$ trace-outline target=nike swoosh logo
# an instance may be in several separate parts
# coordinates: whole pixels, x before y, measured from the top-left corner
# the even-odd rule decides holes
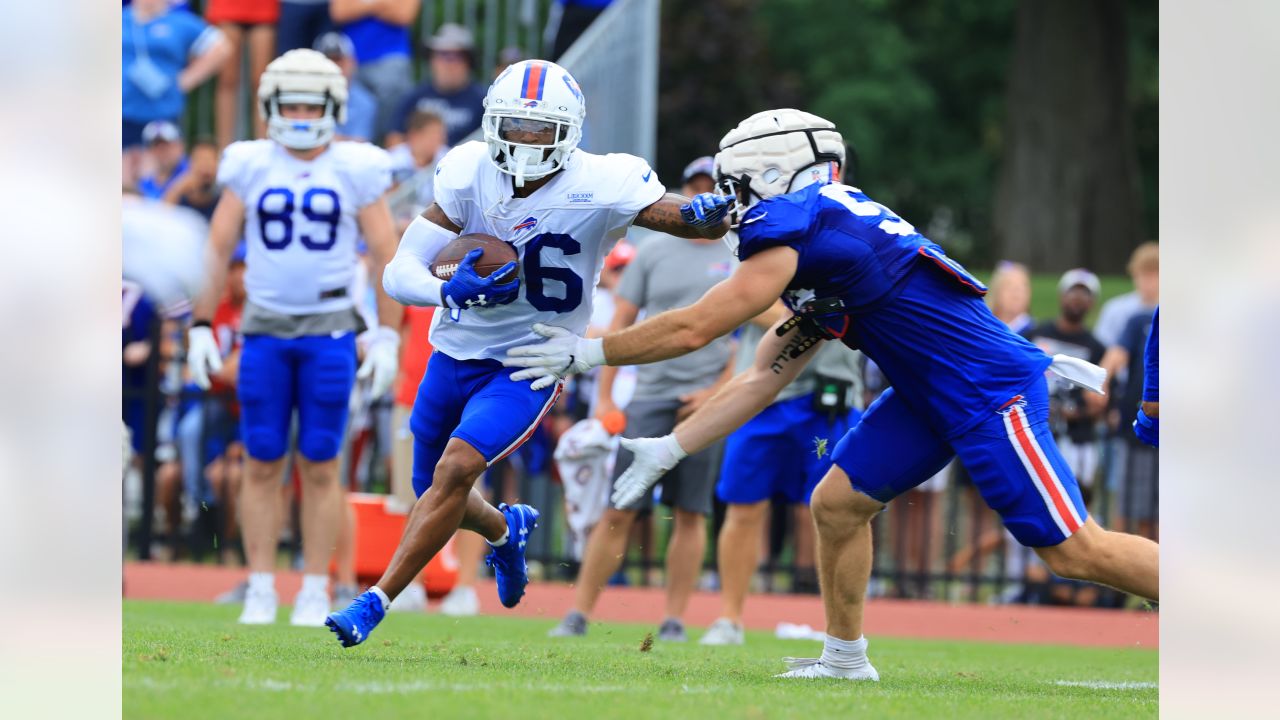
[[[642,175],[642,180],[643,182],[647,182],[650,178],[652,174],[652,170],[650,169],[643,177]]]
[[[743,220],[742,225],[750,224],[759,220],[767,216],[767,211],[753,218]]]

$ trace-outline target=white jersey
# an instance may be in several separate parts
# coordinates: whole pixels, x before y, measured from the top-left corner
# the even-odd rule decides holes
[[[625,233],[638,212],[661,198],[666,191],[644,159],[624,154],[595,155],[576,149],[561,172],[526,198],[513,197],[513,178],[499,171],[488,158],[488,148],[484,142],[469,142],[455,148],[436,166],[435,201],[464,234],[483,232],[514,244],[519,254],[520,297],[504,306],[436,313],[430,336],[432,346],[456,359],[501,359],[509,348],[543,340],[530,329],[535,322],[555,325],[583,335],[592,316],[592,299],[605,256]]]
[[[333,312],[352,308],[358,237],[357,212],[380,198],[390,186],[390,159],[386,151],[367,143],[336,142],[312,161],[300,160],[272,140],[234,142],[226,148],[218,172],[218,182],[236,194],[246,206],[245,237],[247,245],[245,285],[249,301],[268,310],[292,316]]]

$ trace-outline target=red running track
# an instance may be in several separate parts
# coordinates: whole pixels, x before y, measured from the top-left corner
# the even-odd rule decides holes
[[[1027,606],[995,606],[903,600],[873,599],[867,602],[865,625],[869,633],[876,636],[1107,647],[1135,647],[1159,649],[1159,614],[1151,612]],[[246,578],[246,570],[203,565],[146,563],[126,563],[124,569],[124,598],[208,602]],[[809,625],[821,629],[824,624],[823,608],[817,596],[758,594],[748,598],[743,624],[752,629],[772,631],[780,621]],[[532,583],[521,605],[511,611],[501,607],[491,580],[478,587],[482,613],[556,620],[572,607],[573,587],[557,583]],[[664,593],[660,588],[609,588],[604,592],[592,620],[659,623]],[[706,627],[719,615],[719,599],[716,593],[695,592],[684,619],[692,627]],[[278,572],[276,585],[283,604],[288,604],[301,586],[301,574],[294,572]]]

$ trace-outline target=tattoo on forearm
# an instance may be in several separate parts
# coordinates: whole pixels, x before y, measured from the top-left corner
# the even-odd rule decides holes
[[[777,355],[769,368],[776,374],[782,374],[786,363],[801,356],[817,343],[811,343],[803,333],[796,332],[781,351]]]
[[[690,201],[684,196],[668,192],[663,198],[641,211],[636,220],[636,224],[649,229],[681,237],[691,238],[708,237],[719,237],[714,232],[717,228],[701,228],[688,225],[681,216],[680,208]]]

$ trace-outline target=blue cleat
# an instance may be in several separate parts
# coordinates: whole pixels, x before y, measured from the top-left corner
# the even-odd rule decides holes
[[[352,647],[365,641],[373,630],[386,615],[381,599],[370,591],[366,591],[358,596],[346,609],[328,614],[324,624],[337,635],[343,647]]]
[[[497,507],[505,515],[509,533],[507,542],[499,547],[493,547],[491,552],[485,559],[485,564],[495,570],[496,580],[500,600],[504,607],[513,608],[518,604],[523,596],[528,580],[525,551],[529,535],[536,526],[540,515],[537,510],[527,505],[520,504],[508,506],[504,503]]]

